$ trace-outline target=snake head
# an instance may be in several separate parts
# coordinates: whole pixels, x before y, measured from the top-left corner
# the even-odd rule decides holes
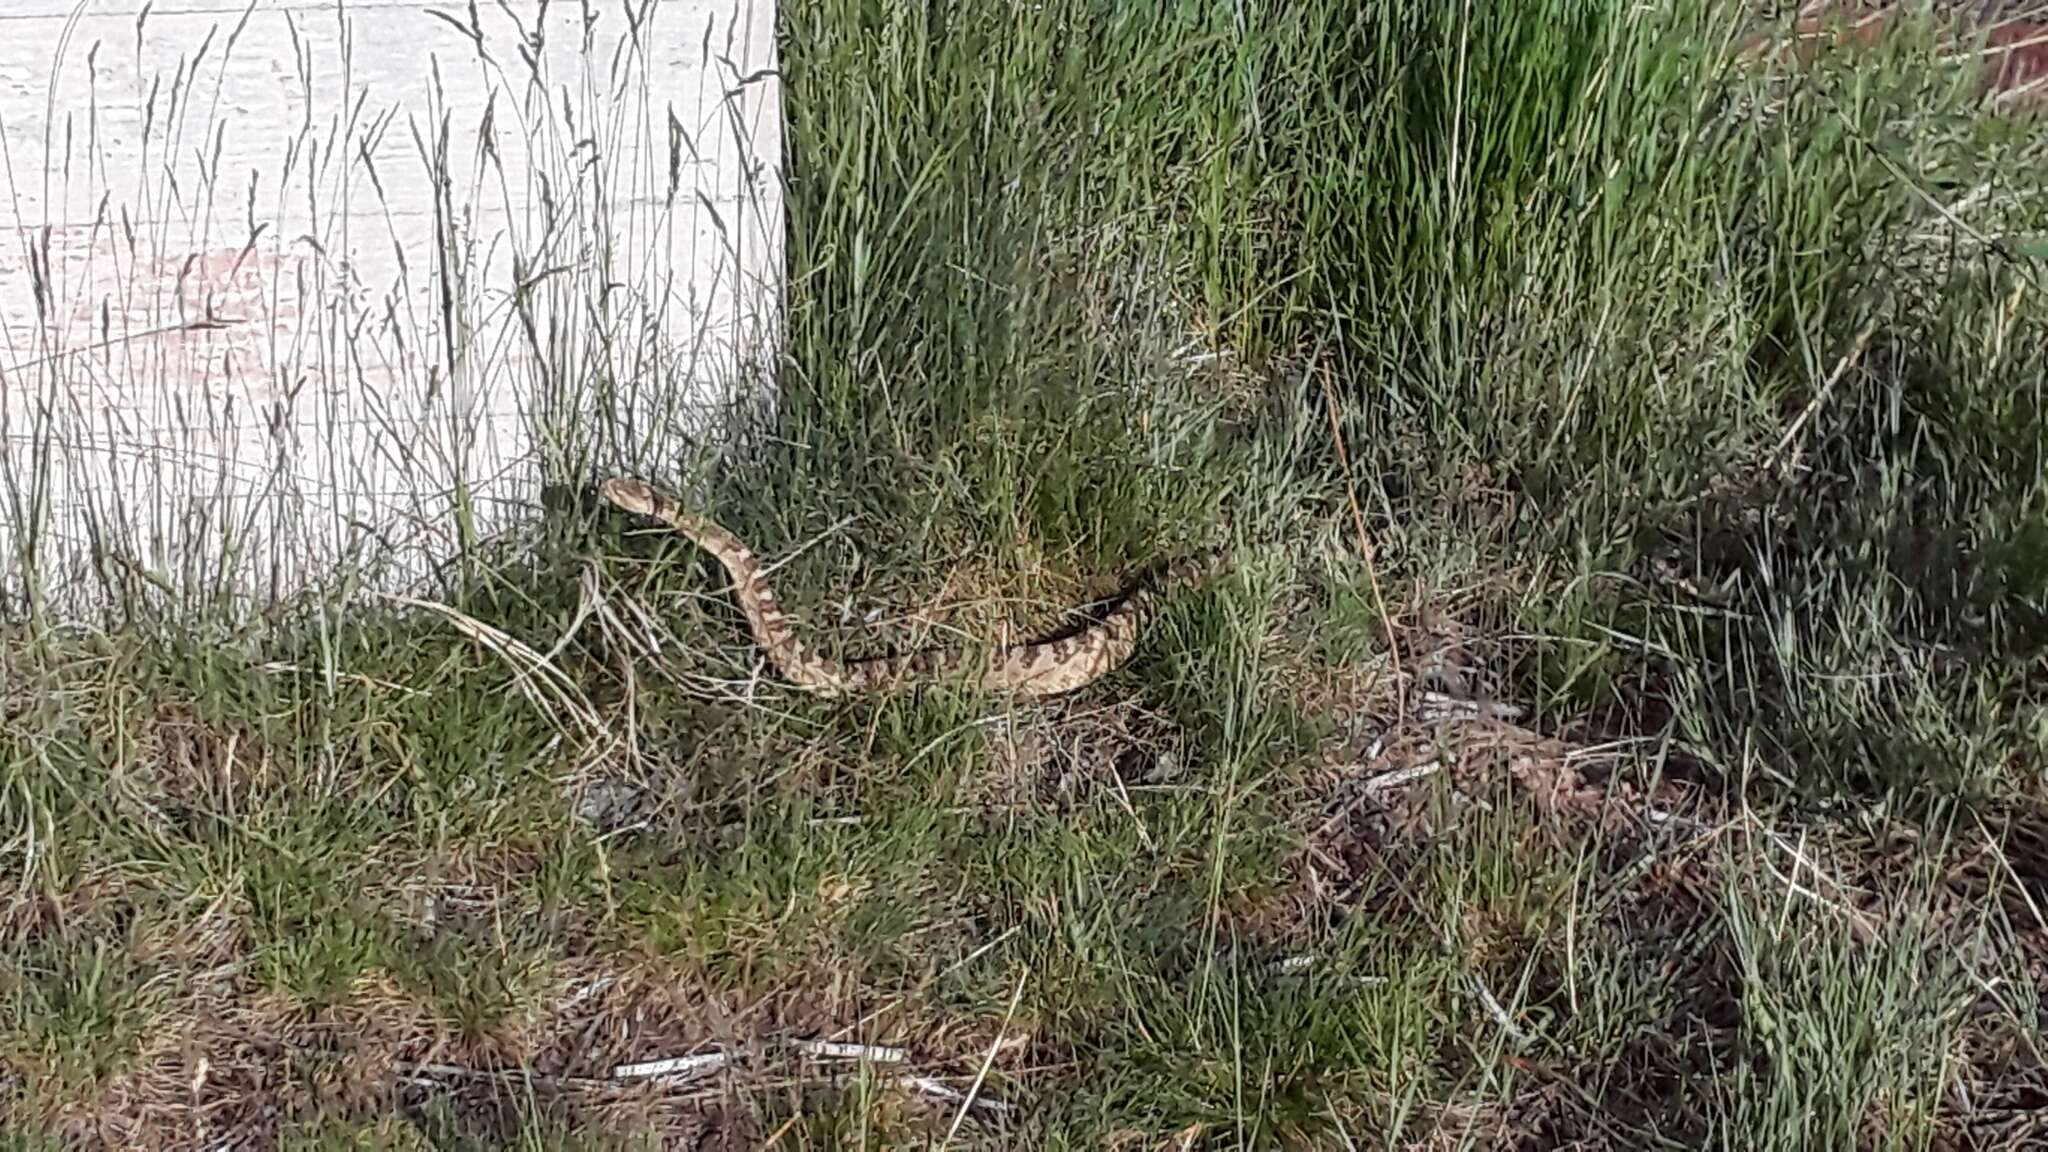
[[[600,486],[600,492],[606,500],[627,511],[644,515],[654,515],[661,500],[652,486],[640,480],[623,477],[613,477],[605,480]]]

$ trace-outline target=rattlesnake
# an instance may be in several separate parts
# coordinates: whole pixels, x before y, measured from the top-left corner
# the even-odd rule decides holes
[[[1166,591],[1204,579],[1222,557],[1220,553],[1175,563],[1137,586],[1096,623],[1063,638],[994,650],[983,658],[968,650],[930,650],[841,662],[821,656],[798,637],[790,619],[779,610],[760,560],[736,535],[708,519],[685,511],[673,497],[640,480],[612,477],[599,486],[604,499],[624,510],[660,521],[710,553],[726,570],[753,637],[779,674],[800,688],[832,696],[973,676],[986,691],[1045,697],[1077,690],[1120,666],[1134,650],[1139,632]]]

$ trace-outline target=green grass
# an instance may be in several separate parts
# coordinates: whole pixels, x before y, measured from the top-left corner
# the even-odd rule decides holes
[[[910,698],[820,702],[762,677],[716,571],[680,542],[572,509],[446,588],[447,613],[313,596],[262,629],[18,630],[0,664],[8,972],[0,973],[0,1109],[10,1130],[146,1146],[249,1132],[310,1147],[578,1146],[652,1135],[753,1146],[1314,1147],[1931,1147],[1968,1129],[2023,1147],[2037,1048],[2048,838],[2041,835],[2044,433],[2043,154],[2037,125],[1984,111],[1927,28],[1802,69],[1736,61],[1750,30],[1726,4],[932,5],[785,3],[791,310],[779,393],[724,465],[662,468],[781,567],[781,598],[836,652],[1043,624],[1159,556],[1224,544],[1233,569],[1170,604],[1130,665],[1069,701],[1025,706],[940,687]],[[728,1047],[736,1065],[682,1084],[621,1085],[614,1067]],[[807,1039],[901,1047],[903,1065],[800,1055]],[[1444,769],[1398,789],[1368,788],[1380,772],[1434,760]],[[1494,702],[1524,710],[1513,726],[1469,719]],[[480,623],[550,657],[552,679]],[[908,1072],[980,1101],[903,1086]]]

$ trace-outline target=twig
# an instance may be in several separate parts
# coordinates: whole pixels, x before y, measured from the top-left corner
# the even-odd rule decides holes
[[[1475,974],[1470,980],[1488,1014],[1517,1049],[1526,1049],[1532,1042],[1532,1038],[1516,1024],[1506,1009],[1483,982]]]
[[[1423,762],[1383,773],[1367,781],[1363,787],[1365,795],[1375,795],[1433,775],[1441,771],[1445,767],[1441,758],[1433,758]]]
[[[854,1043],[817,1040],[800,1040],[792,1043],[792,1048],[807,1055],[821,1059],[846,1059],[861,1060],[876,1063],[902,1063],[909,1057],[903,1048]]]
[[[699,1072],[721,1068],[729,1064],[729,1054],[723,1051],[619,1065],[613,1068],[611,1073],[612,1079],[672,1079],[692,1075]]]
[[[901,1086],[919,1093],[941,1099],[961,1102],[963,1107],[976,1107],[999,1112],[1007,1112],[1012,1108],[1008,1103],[991,1099],[970,1097],[931,1077],[907,1074],[898,1081]]]
[[[1423,762],[1386,771],[1367,780],[1355,795],[1322,823],[1311,837],[1311,841],[1318,840],[1332,831],[1368,801],[1373,800],[1394,789],[1436,774],[1444,769],[1442,758],[1433,758]]]

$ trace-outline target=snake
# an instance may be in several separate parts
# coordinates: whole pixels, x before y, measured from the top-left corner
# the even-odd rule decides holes
[[[1070,693],[1091,684],[1124,664],[1135,650],[1139,636],[1168,592],[1200,582],[1219,565],[1220,552],[1186,558],[1164,565],[1140,581],[1095,622],[1064,636],[1016,646],[998,646],[983,652],[966,648],[925,650],[840,661],[827,658],[802,639],[790,617],[780,610],[764,565],[744,541],[711,519],[688,511],[671,495],[637,478],[613,477],[599,485],[602,498],[624,511],[658,521],[711,555],[724,568],[753,638],[777,673],[796,687],[828,697],[887,690],[944,680],[968,680],[990,693],[1042,697]]]

